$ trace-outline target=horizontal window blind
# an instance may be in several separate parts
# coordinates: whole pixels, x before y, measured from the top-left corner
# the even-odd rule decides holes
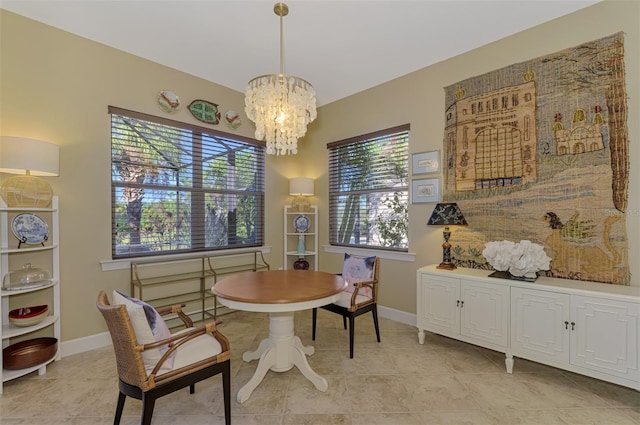
[[[111,147],[113,258],[121,258],[263,245],[264,236],[264,144],[246,138],[129,111],[110,107],[112,140]]]
[[[337,245],[377,248],[406,251],[408,247],[408,148],[409,124],[328,144],[329,156],[329,198],[330,244]]]

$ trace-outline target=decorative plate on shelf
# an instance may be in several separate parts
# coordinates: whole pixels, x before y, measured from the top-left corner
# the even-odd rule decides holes
[[[48,227],[46,222],[42,218],[35,214],[31,213],[22,213],[15,216],[12,221],[11,227],[14,234],[22,243],[33,244],[40,244],[48,239]]]
[[[293,223],[294,227],[296,231],[303,233],[307,231],[309,229],[310,225],[310,220],[308,216],[304,215],[298,215],[294,218]]]

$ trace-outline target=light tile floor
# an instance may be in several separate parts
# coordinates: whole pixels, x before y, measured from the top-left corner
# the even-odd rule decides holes
[[[516,358],[514,374],[506,374],[502,354],[429,333],[423,346],[418,344],[416,328],[381,318],[381,344],[376,343],[371,317],[367,314],[356,319],[355,359],[349,359],[348,334],[342,327],[342,317],[319,309],[317,341],[311,343],[311,311],[296,313],[296,331],[305,345],[312,344],[317,350],[309,359],[312,368],[328,380],[329,390],[321,394],[296,368],[284,373],[269,372],[245,404],[236,403],[237,390],[251,378],[257,362],[245,363],[241,358],[243,352],[254,348],[268,332],[267,314],[238,312],[223,316],[220,329],[232,342],[232,422],[236,425],[274,425],[331,424],[354,425],[491,424],[600,424],[615,425],[640,424],[640,392]],[[109,347],[67,357],[50,365],[45,376],[31,375],[5,383],[5,392],[0,398],[0,424],[49,425],[104,425],[112,423],[117,395],[117,379],[113,349]],[[153,425],[189,425],[224,424],[220,376],[197,384],[193,396],[185,389],[158,400],[154,414]],[[131,425],[139,423],[141,402],[127,398],[122,424]]]

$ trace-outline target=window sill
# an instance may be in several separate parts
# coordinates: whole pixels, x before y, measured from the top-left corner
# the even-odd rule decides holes
[[[384,250],[360,248],[327,245],[323,245],[324,252],[340,254],[346,253],[362,256],[376,256],[382,258],[400,261],[413,262],[415,261],[415,253],[407,252],[386,251]]]
[[[199,252],[195,253],[191,253],[168,255],[144,257],[138,258],[132,258],[116,260],[106,260],[100,261],[102,271],[109,271],[129,269],[131,262],[151,260],[158,260],[167,259],[165,260],[187,258],[203,255],[230,254],[247,252],[251,251],[260,250],[264,253],[270,253],[272,247],[268,246],[264,246],[262,247],[257,247],[233,249]]]

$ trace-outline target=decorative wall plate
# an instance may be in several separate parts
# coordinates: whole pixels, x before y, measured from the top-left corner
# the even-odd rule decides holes
[[[197,99],[192,102],[188,107],[192,115],[197,119],[203,122],[210,124],[216,125],[219,123],[221,115],[217,104],[203,100]]]
[[[176,94],[171,91],[164,90],[159,93],[157,98],[159,106],[164,112],[171,113],[175,113],[180,109],[181,103],[179,98]]]
[[[304,215],[297,215],[294,219],[293,224],[296,231],[303,233],[307,231],[309,229],[310,225],[310,220],[308,216]]]
[[[225,114],[224,118],[225,124],[229,127],[233,129],[236,129],[240,127],[242,123],[241,120],[240,116],[237,111],[232,110],[228,110]]]
[[[14,217],[11,224],[12,231],[16,237],[23,243],[32,244],[40,244],[48,239],[48,227],[46,222],[42,218],[35,214],[31,213],[21,213]]]

